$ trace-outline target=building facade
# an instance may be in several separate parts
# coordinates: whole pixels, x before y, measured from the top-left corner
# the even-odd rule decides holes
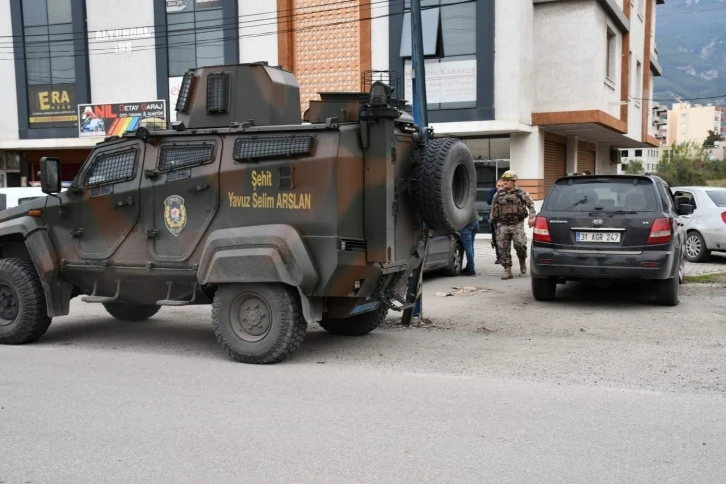
[[[668,125],[667,144],[670,145],[684,142],[693,141],[701,143],[708,137],[708,130],[713,131],[718,134],[726,135],[726,107],[710,105],[691,104],[687,102],[673,103],[672,109],[668,111]]]
[[[643,173],[654,173],[658,170],[658,166],[660,158],[660,149],[652,148],[642,148],[638,149],[631,149],[621,150],[621,162],[618,166],[618,174],[626,173],[630,165],[634,163],[639,163],[641,168],[638,172]]]
[[[397,95],[411,101],[410,2],[355,0],[277,0],[273,2],[227,0],[0,0],[0,31],[13,35],[0,58],[1,101],[6,108],[0,116],[0,172],[6,172],[9,184],[36,182],[37,163],[41,156],[60,156],[65,180],[72,178],[95,144],[109,134],[119,134],[139,122],[139,115],[159,124],[174,120],[174,105],[181,77],[188,67],[262,61],[294,71],[301,86],[301,114],[320,91],[361,91],[366,71],[389,71]],[[429,123],[437,134],[462,137],[481,166],[495,167],[484,183],[492,186],[496,175],[510,168],[518,172],[521,185],[540,201],[557,177],[569,172],[616,173],[619,148],[647,149],[659,146],[652,99],[653,77],[661,74],[655,47],[655,10],[662,0],[422,0],[424,46]]]

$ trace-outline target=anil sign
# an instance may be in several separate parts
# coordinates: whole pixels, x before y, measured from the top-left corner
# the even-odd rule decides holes
[[[166,114],[166,100],[161,100],[108,104],[86,104],[78,105],[79,133],[80,138],[115,136],[122,136],[125,132],[135,130],[140,127],[146,127],[150,131],[167,129]]]

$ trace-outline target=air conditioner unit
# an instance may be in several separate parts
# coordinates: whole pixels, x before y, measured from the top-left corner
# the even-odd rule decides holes
[[[611,164],[618,164],[622,163],[622,153],[620,149],[613,147],[610,151],[610,160]]]

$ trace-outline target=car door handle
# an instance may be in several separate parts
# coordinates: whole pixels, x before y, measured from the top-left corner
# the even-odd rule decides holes
[[[203,185],[198,185],[194,187],[188,189],[189,194],[190,193],[194,193],[199,192],[205,190],[209,188],[209,184],[205,184]]]

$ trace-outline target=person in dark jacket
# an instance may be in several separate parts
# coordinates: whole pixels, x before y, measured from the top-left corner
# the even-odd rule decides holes
[[[498,247],[496,243],[496,224],[491,222],[490,221],[490,226],[492,237],[492,246],[495,250],[496,256],[495,264],[501,264],[500,256]],[[494,196],[497,192],[503,188],[503,181],[501,178],[496,181],[496,187],[491,189],[488,196],[488,203],[491,208]]]
[[[474,249],[475,236],[479,228],[479,217],[475,206],[474,208],[467,225],[460,230],[461,241],[466,255],[467,262],[466,267],[462,270],[461,275],[470,276],[475,276]]]

